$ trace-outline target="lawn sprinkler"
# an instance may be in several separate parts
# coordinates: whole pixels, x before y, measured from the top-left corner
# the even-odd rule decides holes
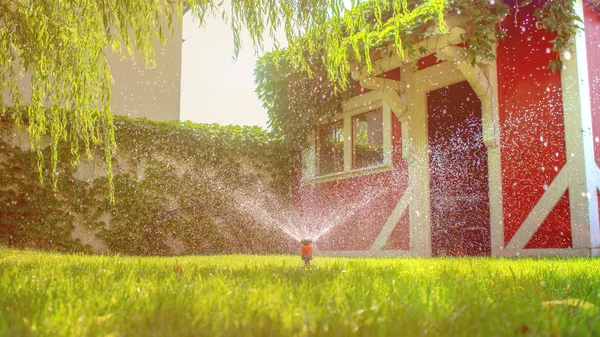
[[[302,245],[301,249],[302,259],[304,261],[305,265],[310,265],[310,261],[312,260],[312,252],[313,250],[311,245],[312,243],[312,239],[302,239],[301,241]]]
[[[184,272],[184,268],[183,265],[179,265],[181,264],[177,265],[174,269],[174,271],[180,274],[180,276],[183,276]]]

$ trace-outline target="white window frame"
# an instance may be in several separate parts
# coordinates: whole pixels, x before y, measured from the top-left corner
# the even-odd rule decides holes
[[[316,140],[316,134],[312,133],[309,137],[309,146],[303,150],[302,167],[302,180],[303,184],[316,184],[345,179],[371,174],[389,171],[393,169],[392,156],[392,113],[390,108],[384,101],[380,91],[372,91],[353,98],[344,103],[343,112],[333,118],[322,123],[324,125],[342,120],[343,121],[344,145],[344,170],[340,172],[332,173],[324,175],[318,175],[318,156]],[[352,117],[375,110],[380,108],[382,109],[383,155],[383,161],[381,164],[362,168],[352,169],[353,156],[352,149]]]

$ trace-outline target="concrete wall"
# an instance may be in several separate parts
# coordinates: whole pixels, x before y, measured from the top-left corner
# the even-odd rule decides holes
[[[107,56],[115,83],[112,88],[112,108],[114,113],[135,118],[144,117],[157,121],[180,120],[180,94],[182,39],[182,33],[179,21],[175,20],[175,30],[173,35],[169,37],[164,47],[158,40],[153,44],[156,51],[156,67],[152,69],[146,69],[143,59],[138,54],[135,59],[120,60],[119,55],[112,53]]]
[[[112,113],[132,117],[144,117],[159,121],[180,120],[181,53],[182,49],[182,33],[180,24],[178,20],[174,20],[175,29],[173,35],[167,32],[167,41],[164,46],[158,41],[153,42],[156,53],[156,66],[152,69],[146,69],[144,61],[140,55],[136,55],[133,59],[121,59],[119,55],[109,51],[107,56],[114,81],[112,88]],[[27,103],[30,97],[30,81],[27,74],[20,81],[19,86]],[[3,101],[10,105],[10,100],[7,92],[3,89]]]

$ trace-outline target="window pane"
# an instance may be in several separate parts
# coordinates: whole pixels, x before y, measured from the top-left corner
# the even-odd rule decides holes
[[[352,117],[352,123],[353,133],[352,137],[353,159],[353,168],[355,169],[383,164],[383,119],[382,108],[359,115]]]
[[[343,142],[343,121],[337,122],[325,125],[319,128],[317,141],[318,147],[318,174],[321,175],[343,171],[344,167]]]

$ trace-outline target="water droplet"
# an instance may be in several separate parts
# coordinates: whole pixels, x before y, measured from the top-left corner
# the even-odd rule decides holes
[[[565,60],[569,60],[571,59],[571,55],[569,51],[567,50],[563,52],[563,57]]]

